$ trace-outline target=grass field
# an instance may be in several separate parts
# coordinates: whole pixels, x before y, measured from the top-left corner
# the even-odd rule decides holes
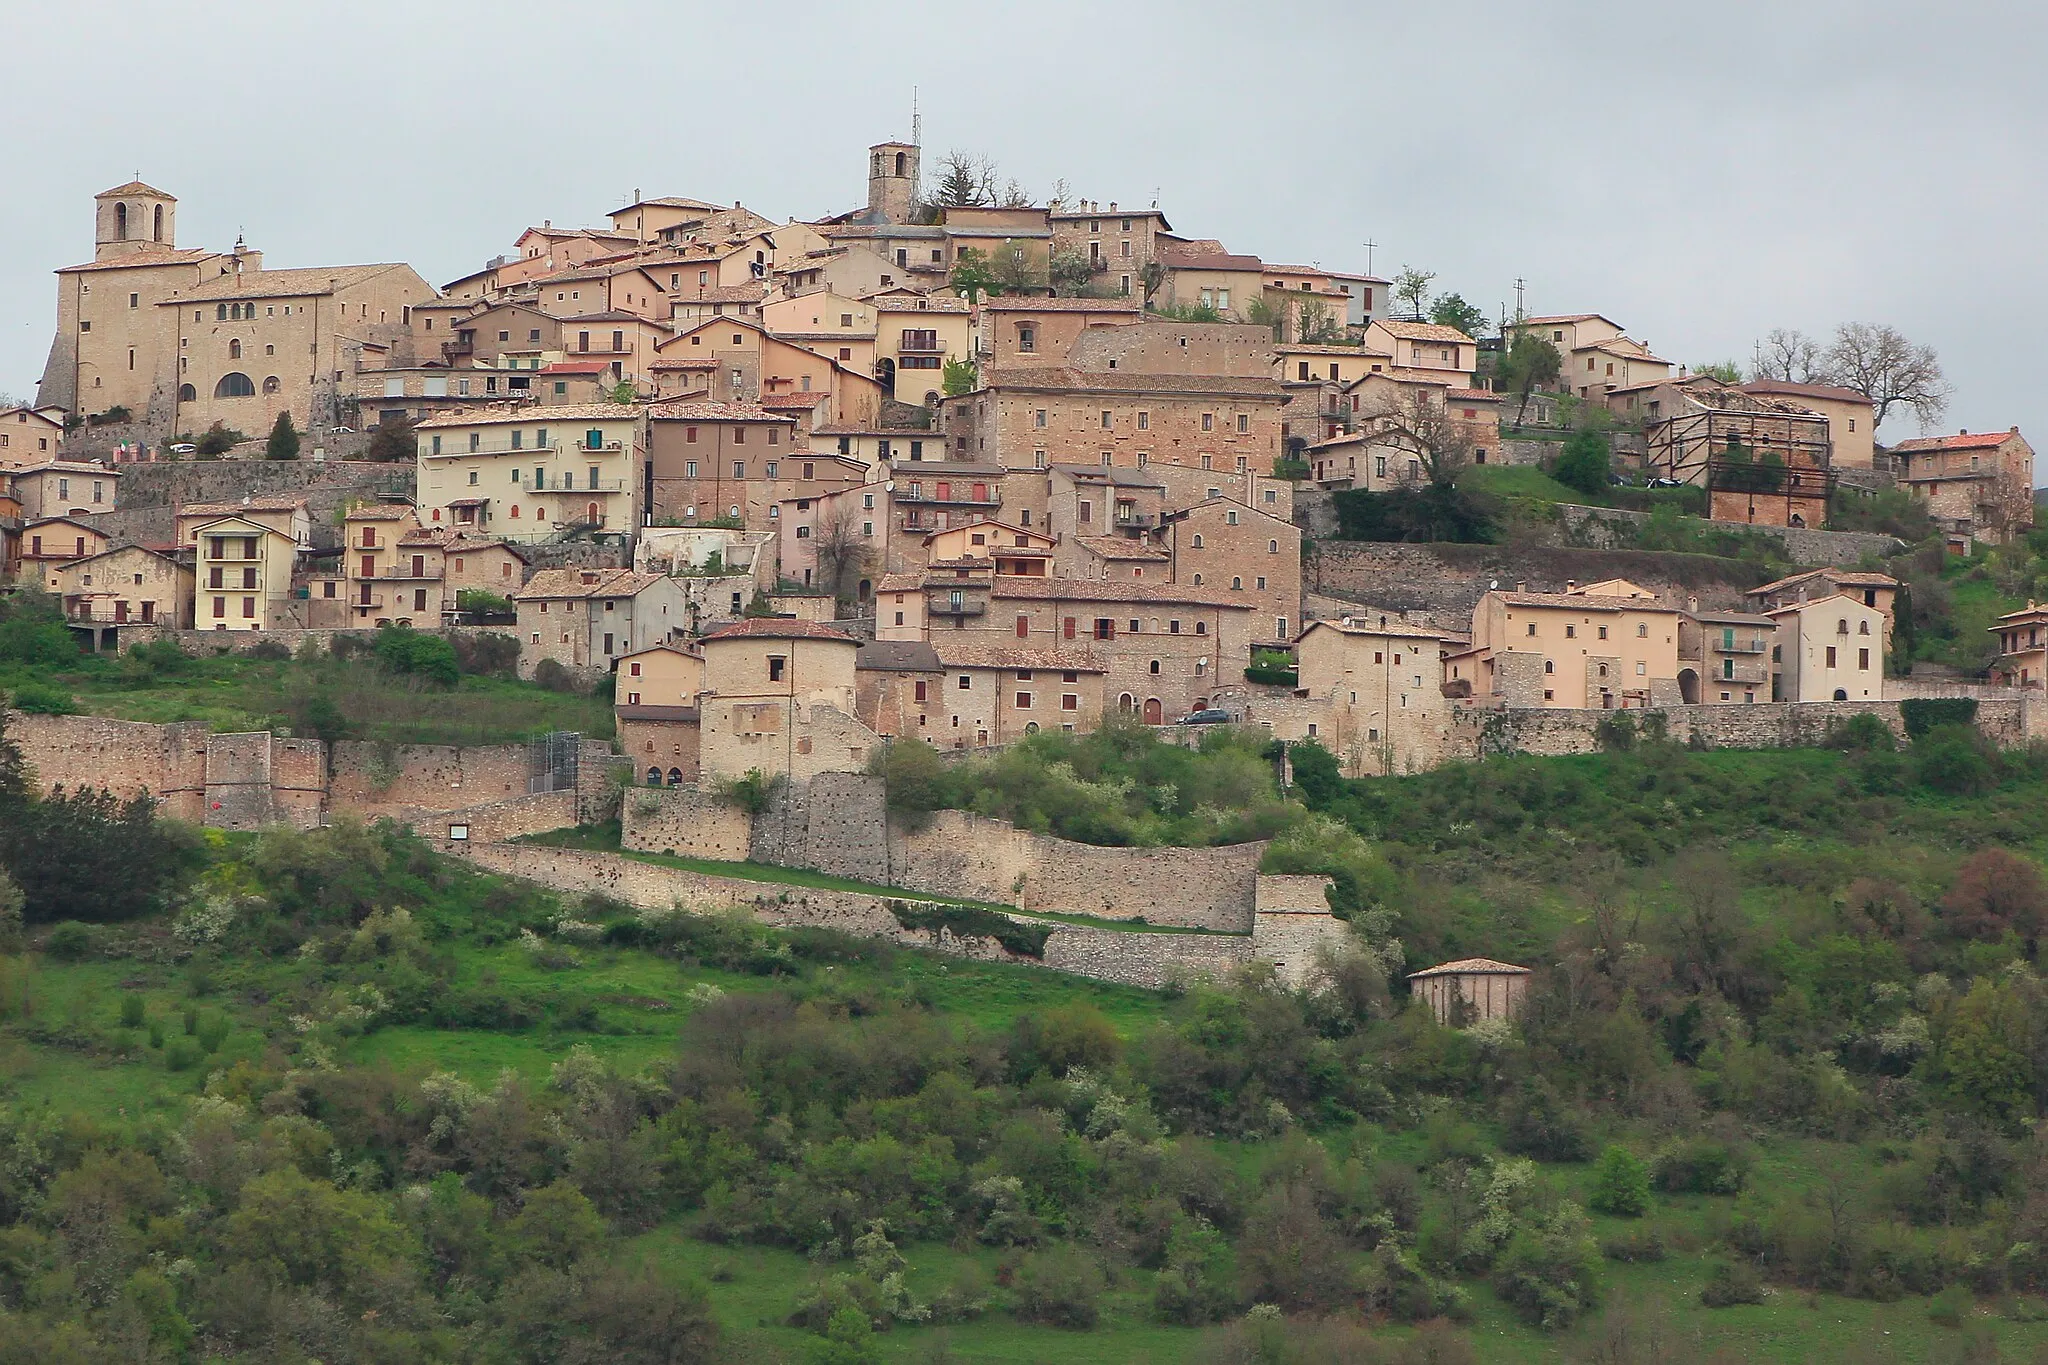
[[[20,677],[0,676],[0,690],[30,680],[70,691],[83,712],[118,719],[156,723],[199,722],[218,732],[249,732],[289,726],[309,696],[327,697],[345,722],[349,738],[404,744],[472,745],[514,742],[551,730],[575,731],[600,739],[615,733],[610,699],[587,694],[558,693],[507,678],[464,676],[453,689],[420,684],[361,660],[270,660],[222,655],[195,658],[175,672],[139,675],[109,657],[82,656],[77,666]]]

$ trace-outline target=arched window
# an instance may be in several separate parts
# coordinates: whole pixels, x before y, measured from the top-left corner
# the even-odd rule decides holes
[[[895,156],[895,175],[900,178],[906,175],[907,163],[907,154],[899,151]]]
[[[229,372],[221,377],[216,386],[214,397],[219,398],[243,397],[252,396],[257,392],[255,386],[248,376],[239,372]]]
[[[156,205],[153,212],[153,225],[152,240],[161,243],[163,239],[163,205]]]
[[[1554,661],[1546,660],[1544,666],[1545,675],[1554,674]]]
[[[1858,633],[1861,635],[1866,635],[1870,634],[1870,629],[1869,622],[1866,620],[1859,623]]]
[[[1203,548],[1204,544],[1203,536],[1199,533],[1196,533],[1193,538],[1193,548],[1198,549]]]
[[[216,318],[217,321],[223,321],[228,320],[228,306],[224,304],[217,305]]]
[[[278,376],[273,375],[266,377],[262,384],[262,392],[267,395],[273,395],[279,393],[281,388],[281,382]]]
[[[647,770],[646,779],[646,786],[655,787],[662,785],[662,772],[658,766],[652,766]]]
[[[1269,540],[1269,553],[1277,554],[1278,550],[1278,544],[1277,539]]]
[[[1161,671],[1160,662],[1157,658],[1149,661],[1149,672],[1153,675],[1158,675]]]
[[[129,213],[128,206],[124,203],[117,203],[115,216],[116,240],[127,241],[129,234]]]
[[[672,767],[668,772],[668,785],[672,787],[681,787],[684,781],[683,775],[679,768]]]
[[[1135,700],[1132,694],[1126,692],[1119,695],[1118,708],[1120,712],[1129,713],[1134,709]]]
[[[229,358],[236,361],[242,357],[242,347],[239,339],[231,339],[229,345]]]
[[[1845,690],[1840,688],[1834,690],[1833,700],[1838,701],[1846,701],[1848,698]]]
[[[180,385],[178,398],[180,402],[196,402],[196,388],[190,383]]]

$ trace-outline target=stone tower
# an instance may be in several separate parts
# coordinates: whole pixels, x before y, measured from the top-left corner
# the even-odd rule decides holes
[[[137,180],[96,195],[95,259],[102,261],[129,253],[172,250],[175,245],[175,197]]]
[[[873,221],[907,225],[913,218],[919,175],[920,148],[912,143],[886,142],[871,146],[867,216]]]

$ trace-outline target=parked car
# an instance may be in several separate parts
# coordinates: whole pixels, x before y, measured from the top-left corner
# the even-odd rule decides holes
[[[177,455],[195,454],[198,448],[192,443],[176,443],[168,447],[169,453]]]
[[[1220,708],[1207,708],[1190,713],[1175,723],[1183,725],[1228,723],[1233,719],[1228,711]]]
[[[340,434],[353,434],[353,428],[346,425],[339,425],[328,428],[331,433]]]
[[[1653,488],[1675,488],[1684,486],[1683,481],[1668,477],[1656,477],[1647,481],[1647,486]]]

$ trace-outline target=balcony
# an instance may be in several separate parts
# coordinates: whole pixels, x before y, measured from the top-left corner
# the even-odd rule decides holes
[[[928,608],[930,615],[957,617],[976,617],[984,615],[988,609],[985,601],[964,599],[956,601],[949,598],[933,601]]]
[[[628,482],[623,480],[585,480],[580,485],[569,480],[558,486],[535,485],[526,491],[535,494],[551,495],[556,494],[564,495],[590,493],[617,494],[628,490]]]
[[[1739,638],[1731,641],[1724,637],[1717,639],[1711,639],[1707,642],[1710,651],[1722,654],[1762,655],[1770,648],[1770,640],[1764,637]]]
[[[435,449],[432,444],[432,433],[428,433],[424,459],[451,459],[469,456],[525,455],[530,454],[596,455],[621,452],[625,447],[624,442],[615,440],[594,447],[581,440],[565,443],[557,441],[510,443],[480,443],[472,447],[456,439],[444,442],[443,448]],[[524,410],[537,418],[543,417],[547,409],[542,404]]]
[[[1158,526],[1160,521],[1159,514],[1133,511],[1127,512],[1119,510],[1114,516],[1113,524],[1120,529],[1152,529]]]
[[[354,611],[367,612],[384,609],[387,604],[385,598],[374,596],[367,600],[359,598],[350,600],[348,604]]]
[[[997,490],[987,489],[977,495],[972,488],[950,487],[942,491],[936,488],[926,491],[907,491],[900,489],[891,494],[894,501],[900,504],[988,507],[1000,507],[1002,500]]]
[[[920,339],[915,341],[906,340],[901,343],[898,349],[901,355],[944,355],[948,349],[944,343],[938,339],[926,340]]]
[[[366,580],[357,575],[357,581],[369,581],[384,582],[393,581],[424,582],[441,581],[445,575],[440,567],[424,567],[417,573],[395,568],[383,571]]]

